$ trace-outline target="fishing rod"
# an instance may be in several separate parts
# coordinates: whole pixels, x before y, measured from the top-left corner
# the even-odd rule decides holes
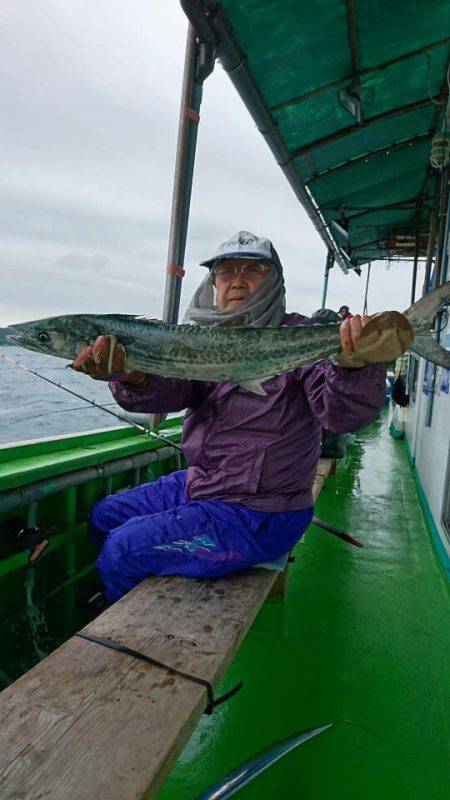
[[[181,452],[183,452],[181,447],[168,439],[152,431],[137,423],[125,419],[118,414],[103,406],[64,386],[60,383],[46,377],[34,370],[21,363],[0,353],[0,359],[5,361],[13,365],[17,368],[21,369],[80,399],[94,407],[108,414],[140,431],[168,444]],[[349,535],[317,517],[313,517],[313,523],[322,529],[339,538],[359,548],[363,547],[363,544]]]
[[[21,369],[61,389],[96,408],[107,413],[132,427],[170,445],[179,451],[183,452],[182,447],[162,436],[153,432],[142,425],[125,419],[118,414],[103,406],[70,389],[58,382],[48,378],[23,364],[0,353],[0,359],[13,365],[17,368]]]
[[[364,545],[360,542],[345,532],[338,529],[326,522],[314,516],[312,522],[319,527],[324,530],[337,537],[357,547],[362,548]]]

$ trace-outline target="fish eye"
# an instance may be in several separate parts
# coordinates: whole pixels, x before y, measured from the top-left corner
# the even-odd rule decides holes
[[[38,342],[45,343],[49,341],[50,341],[50,337],[48,333],[44,332],[42,332],[37,335]]]

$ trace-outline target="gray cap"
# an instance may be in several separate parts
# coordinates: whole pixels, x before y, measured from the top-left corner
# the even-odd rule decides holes
[[[269,239],[259,237],[247,231],[239,231],[228,240],[219,246],[214,256],[204,261],[200,262],[200,266],[212,267],[216,261],[231,258],[249,258],[268,261],[273,263],[273,249],[272,244]]]

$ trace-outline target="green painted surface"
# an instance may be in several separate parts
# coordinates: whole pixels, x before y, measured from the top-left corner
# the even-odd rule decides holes
[[[440,108],[433,102],[445,86],[449,55],[450,5],[446,0],[405,0],[395,3],[391,0],[360,0],[352,5],[332,0],[286,0],[282,3],[265,0],[222,0],[221,5],[244,57],[246,66],[287,149],[300,179],[306,183],[328,224],[345,216],[349,235],[347,247],[355,262],[363,263],[390,256],[389,231],[415,225],[415,208],[424,196],[432,197],[434,176],[429,173],[431,138],[443,123],[444,105]],[[359,85],[361,99],[361,123],[339,103],[338,89],[350,92]],[[356,74],[350,45],[351,9],[353,9],[355,50],[358,64]],[[422,205],[421,223],[426,231],[430,216],[430,205]],[[378,211],[374,217],[364,212],[393,204],[394,208]]]
[[[65,436],[40,442],[31,442],[21,445],[13,445],[0,449],[0,491],[18,487],[25,484],[123,457],[163,446],[159,441],[130,427],[90,433]],[[181,430],[181,421],[177,418],[164,421],[160,428],[161,435],[178,442]]]
[[[448,587],[428,535],[403,443],[390,438],[385,417],[357,437],[346,464],[340,463],[336,477],[330,477],[318,501],[317,514],[364,541],[364,550],[352,548],[313,527],[296,549],[296,561],[291,568],[286,602],[266,602],[226,676],[224,685],[228,688],[241,678],[246,685],[239,695],[200,722],[159,795],[157,800],[191,800],[244,760],[275,741],[302,730],[345,718],[359,722],[374,732],[343,723],[288,755],[236,795],[243,800],[292,800],[329,800],[448,800],[450,782],[448,752],[450,717],[450,644]]]
[[[26,504],[0,515],[0,690],[16,679],[88,622],[97,613],[86,602],[101,586],[94,564],[96,553],[87,536],[86,519],[94,503],[102,498],[108,490],[108,482],[102,477],[79,486],[67,488],[38,501],[35,511],[35,522],[49,543],[43,555],[32,568],[28,563],[29,550],[22,550],[14,531],[27,523],[28,508]],[[165,445],[129,429],[119,429],[82,434],[3,448],[0,454],[0,490],[67,472],[80,467],[89,466]],[[148,465],[140,470],[140,482],[156,480],[160,475],[177,468],[176,455]],[[135,475],[131,468],[113,476],[111,488],[113,492],[132,487]],[[172,419],[160,425],[165,435],[179,441],[181,428],[179,419]]]

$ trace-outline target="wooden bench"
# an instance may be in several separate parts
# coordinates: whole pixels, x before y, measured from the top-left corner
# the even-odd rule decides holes
[[[207,705],[207,693],[204,687],[130,656],[75,636],[0,694],[0,795],[3,800],[23,798],[27,800],[93,800],[136,800],[155,796]],[[115,640],[184,672],[203,678],[217,686],[277,578],[277,572],[254,569],[211,581],[192,581],[176,576],[147,579],[82,630],[87,633]],[[318,495],[332,464],[329,460],[320,460],[313,495]]]

